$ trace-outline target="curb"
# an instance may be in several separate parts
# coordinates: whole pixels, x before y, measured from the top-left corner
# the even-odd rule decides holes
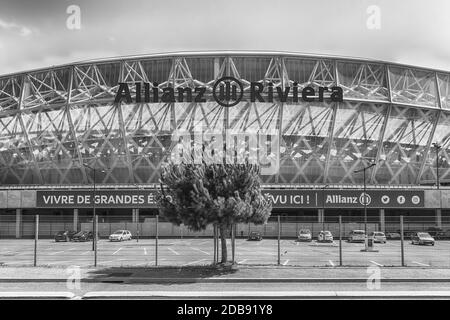
[[[137,277],[106,277],[102,278],[85,278],[80,280],[80,282],[87,283],[290,283],[294,282],[299,283],[363,283],[367,282],[367,278],[211,278],[207,279],[199,278],[159,278]],[[379,281],[385,283],[435,283],[450,282],[450,278],[386,278]],[[16,278],[14,279],[0,279],[0,283],[23,283],[27,282],[58,283],[62,283],[67,282],[67,279],[41,279],[20,279]]]
[[[37,291],[35,292],[0,292],[0,300],[3,299],[73,299],[76,297],[74,293],[68,292],[51,292]]]
[[[253,292],[231,291],[209,292],[205,291],[111,291],[107,291],[89,292],[83,295],[80,299],[116,299],[120,298],[131,299],[143,298],[154,299],[218,299],[222,298],[231,299],[249,299],[253,298],[258,299],[318,299],[377,299],[381,298],[402,299],[410,299],[437,298],[446,299],[450,298],[450,291],[437,291],[433,292],[427,291],[379,291],[375,290],[373,291],[257,291]]]

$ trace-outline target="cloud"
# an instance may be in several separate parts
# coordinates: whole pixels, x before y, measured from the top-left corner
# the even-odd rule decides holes
[[[0,27],[1,29],[10,30],[16,32],[20,35],[26,37],[26,36],[30,36],[33,32],[32,29],[29,28],[23,25],[20,25],[13,22],[8,22],[4,20],[0,19]]]

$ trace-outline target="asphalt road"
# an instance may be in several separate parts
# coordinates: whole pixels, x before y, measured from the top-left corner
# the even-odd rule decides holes
[[[125,292],[134,292],[139,297],[140,292],[159,292],[168,297],[172,294],[200,292],[213,296],[222,294],[228,292],[234,292],[236,296],[243,293],[252,295],[256,298],[262,292],[284,293],[307,292],[314,294],[315,291],[318,295],[322,292],[342,291],[355,294],[354,298],[362,297],[361,293],[372,294],[391,292],[400,292],[404,295],[425,292],[430,295],[434,293],[445,292],[450,293],[450,283],[381,283],[380,287],[376,289],[369,289],[365,283],[264,283],[221,283],[220,285],[208,283],[174,284],[140,284],[94,283],[81,283],[79,287],[68,287],[65,282],[57,283],[48,283],[44,282],[34,283],[27,282],[25,283],[2,283],[2,292],[16,292],[29,293],[38,292],[43,293],[70,292],[79,297],[94,292],[112,292],[118,295]]]
[[[135,239],[130,241],[118,242],[110,242],[106,240],[98,240],[97,266],[154,266],[156,261],[155,239],[140,239],[138,243]],[[213,240],[202,238],[188,239],[158,239],[158,266],[182,266],[207,265],[213,263]],[[288,266],[339,266],[339,240],[332,244],[319,244],[314,241],[301,243],[291,240],[281,240],[280,247],[280,264]],[[78,243],[70,242],[60,242],[56,243],[50,239],[43,239],[38,242],[37,264],[43,266],[62,266],[77,265],[83,267],[94,265],[94,255],[91,242]],[[367,266],[371,265],[386,266],[401,266],[401,252],[400,241],[389,241],[385,244],[375,244],[375,248],[379,252],[361,252],[365,244],[357,243],[349,243],[342,241],[342,265],[347,266]],[[242,265],[276,265],[278,260],[278,247],[276,239],[264,239],[260,241],[248,241],[244,239],[236,239],[235,261]],[[450,241],[437,241],[435,246],[422,246],[412,245],[410,241],[404,241],[405,262],[407,266],[424,267],[450,267]],[[0,264],[11,266],[33,265],[34,257],[34,240],[13,240],[0,240]],[[229,253],[231,259],[231,244],[228,243]]]

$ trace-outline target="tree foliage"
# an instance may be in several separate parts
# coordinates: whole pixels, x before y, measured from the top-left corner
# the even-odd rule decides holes
[[[184,224],[193,231],[202,231],[210,224],[215,224],[221,227],[228,228],[234,223],[250,223],[261,224],[265,223],[270,215],[272,207],[268,195],[262,195],[260,187],[260,169],[258,165],[246,163],[242,164],[169,164],[162,168],[161,175],[161,188],[157,198],[160,214],[176,225]]]

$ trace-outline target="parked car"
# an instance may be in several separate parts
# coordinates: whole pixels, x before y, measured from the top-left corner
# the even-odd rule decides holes
[[[119,241],[130,240],[132,239],[132,235],[130,231],[126,230],[117,230],[109,236],[109,240],[112,241]]]
[[[414,234],[411,239],[412,240],[411,244],[424,245],[431,244],[433,247],[435,243],[435,240],[429,233],[425,232],[418,232]]]
[[[249,240],[259,241],[262,240],[262,236],[260,232],[254,231],[250,232],[250,233],[248,237],[248,241]]]
[[[364,230],[352,230],[349,235],[348,240],[350,242],[365,242],[366,235]]]
[[[318,241],[321,242],[333,242],[333,237],[331,232],[326,230],[327,231],[320,231],[319,235],[318,236]]]
[[[401,239],[401,234],[396,232],[389,232],[391,233],[386,233],[386,238],[389,239]]]
[[[312,235],[310,230],[308,229],[301,229],[298,233],[298,241],[308,241],[308,242],[312,241]]]
[[[72,241],[77,242],[82,242],[89,241],[93,240],[93,232],[89,231],[81,231],[72,236]]]
[[[387,239],[385,234],[383,232],[379,232],[378,231],[374,232],[371,232],[369,235],[369,237],[373,238],[373,241],[376,243],[386,243]]]
[[[74,231],[67,230],[65,231],[60,231],[55,234],[54,238],[55,242],[63,241],[67,242],[72,240],[73,236],[78,232]]]
[[[445,237],[446,235],[446,234],[442,228],[438,227],[429,227],[427,230],[427,231],[430,235],[431,236],[436,239],[441,239]]]

